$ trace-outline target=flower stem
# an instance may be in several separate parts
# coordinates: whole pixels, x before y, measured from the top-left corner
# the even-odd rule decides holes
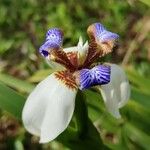
[[[75,111],[76,123],[78,131],[79,137],[83,138],[87,134],[88,128],[88,114],[86,102],[85,99],[86,101],[85,95],[82,95],[84,94],[80,91],[78,91],[76,99]]]

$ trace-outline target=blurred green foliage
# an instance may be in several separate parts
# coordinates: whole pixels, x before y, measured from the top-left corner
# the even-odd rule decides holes
[[[63,29],[65,37],[64,42],[64,47],[76,45],[79,37],[81,34],[85,40],[88,39],[86,32],[87,27],[94,22],[101,22],[111,31],[116,32],[120,35],[119,48],[112,53],[101,60],[122,64],[126,70],[132,87],[131,99],[125,107],[121,109],[122,119],[117,120],[107,113],[106,109],[100,96],[97,92],[90,90],[84,91],[84,95],[86,95],[86,101],[88,105],[88,114],[90,118],[100,132],[100,135],[105,145],[110,148],[116,150],[149,150],[150,140],[150,122],[149,118],[150,114],[150,41],[150,4],[149,0],[97,0],[92,1],[88,0],[78,1],[80,0],[68,0],[64,1],[56,0],[43,0],[39,1],[35,0],[12,0],[2,0],[0,3],[0,106],[1,110],[0,115],[0,149],[22,150],[29,149],[33,150],[36,149],[48,150],[46,149],[59,150],[67,150],[69,146],[72,149],[79,149],[78,145],[84,149],[82,144],[86,144],[91,140],[96,140],[98,145],[101,141],[92,135],[93,133],[97,134],[90,121],[87,122],[91,132],[87,136],[86,140],[77,139],[71,144],[66,140],[62,144],[55,141],[45,145],[39,145],[37,138],[26,133],[21,123],[21,113],[25,98],[29,92],[33,89],[35,84],[43,79],[53,71],[42,58],[38,53],[38,48],[44,40],[45,32],[52,27],[58,27]],[[68,128],[57,140],[62,142],[63,137],[71,138],[71,132]],[[101,149],[100,147],[96,149]]]

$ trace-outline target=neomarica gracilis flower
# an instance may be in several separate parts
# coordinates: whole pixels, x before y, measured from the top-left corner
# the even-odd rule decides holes
[[[40,142],[45,143],[50,141],[54,139],[67,128],[68,124],[69,124],[73,114],[75,106],[75,100],[78,89],[83,90],[92,87],[98,88],[102,95],[105,104],[109,112],[115,117],[119,118],[120,116],[119,109],[126,104],[130,94],[130,89],[128,80],[123,70],[118,65],[106,63],[97,65],[93,65],[96,60],[101,57],[104,56],[112,51],[119,36],[116,34],[106,30],[106,29],[102,24],[98,23],[94,23],[88,27],[87,32],[89,37],[89,41],[84,44],[82,39],[80,36],[77,46],[66,48],[62,48],[63,40],[63,32],[57,28],[53,28],[48,30],[44,44],[40,47],[39,51],[42,56],[44,56],[49,63],[55,63],[55,66],[59,65],[64,67],[61,71],[57,71],[48,76],[47,78],[40,82],[28,97],[23,110],[22,117],[25,128],[31,133],[35,135],[40,137]]]

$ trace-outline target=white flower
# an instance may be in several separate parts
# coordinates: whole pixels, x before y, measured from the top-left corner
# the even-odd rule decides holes
[[[41,81],[31,93],[28,98],[23,109],[22,117],[23,123],[26,129],[31,133],[35,135],[40,137],[40,143],[45,143],[50,141],[54,139],[66,129],[72,117],[74,111],[75,105],[75,100],[78,88],[82,90],[98,85],[107,108],[110,113],[114,116],[120,118],[119,109],[126,104],[130,94],[130,89],[128,81],[124,72],[119,66],[111,64],[98,65],[92,68],[90,64],[93,64],[96,59],[112,51],[112,48],[116,39],[118,38],[118,35],[108,31],[99,23],[91,25],[88,29],[88,33],[90,38],[89,46],[87,41],[84,45],[81,37],[77,45],[77,46],[64,49],[62,47],[62,41],[63,35],[60,29],[56,28],[49,30],[46,35],[46,40],[44,44],[40,47],[40,53],[52,64],[56,66],[59,64],[63,66],[63,70],[54,72],[54,73],[48,76],[45,80]]]

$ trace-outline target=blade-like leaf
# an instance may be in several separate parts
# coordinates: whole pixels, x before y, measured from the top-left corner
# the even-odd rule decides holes
[[[150,95],[146,94],[142,92],[138,89],[133,87],[131,93],[131,99],[132,99],[141,105],[142,105],[146,108],[149,109],[150,107],[150,102],[149,98],[150,100]]]
[[[43,69],[45,70],[40,70],[38,71],[29,78],[28,81],[33,82],[39,82],[55,71],[56,70],[50,69]]]
[[[1,81],[7,85],[13,88],[18,90],[19,91],[26,92],[27,93],[31,92],[34,87],[35,86],[25,81],[21,80],[9,75],[0,73],[0,81]]]
[[[148,94],[149,94],[150,84],[150,80],[139,75],[138,74],[136,71],[132,70],[132,71],[128,69],[126,70],[127,72],[128,77],[131,82],[132,83],[142,91]]]
[[[150,136],[146,135],[145,133],[134,126],[132,124],[128,123],[125,125],[126,130],[126,134],[127,134],[129,139],[133,141],[131,142],[136,142],[138,146],[139,144],[143,149],[148,150],[149,150]]]
[[[150,8],[150,1],[148,0],[138,0],[149,6]]]
[[[21,119],[21,115],[23,106],[25,101],[25,98],[13,90],[6,86],[2,83],[0,81],[0,108],[7,111],[13,115],[18,119]]]

